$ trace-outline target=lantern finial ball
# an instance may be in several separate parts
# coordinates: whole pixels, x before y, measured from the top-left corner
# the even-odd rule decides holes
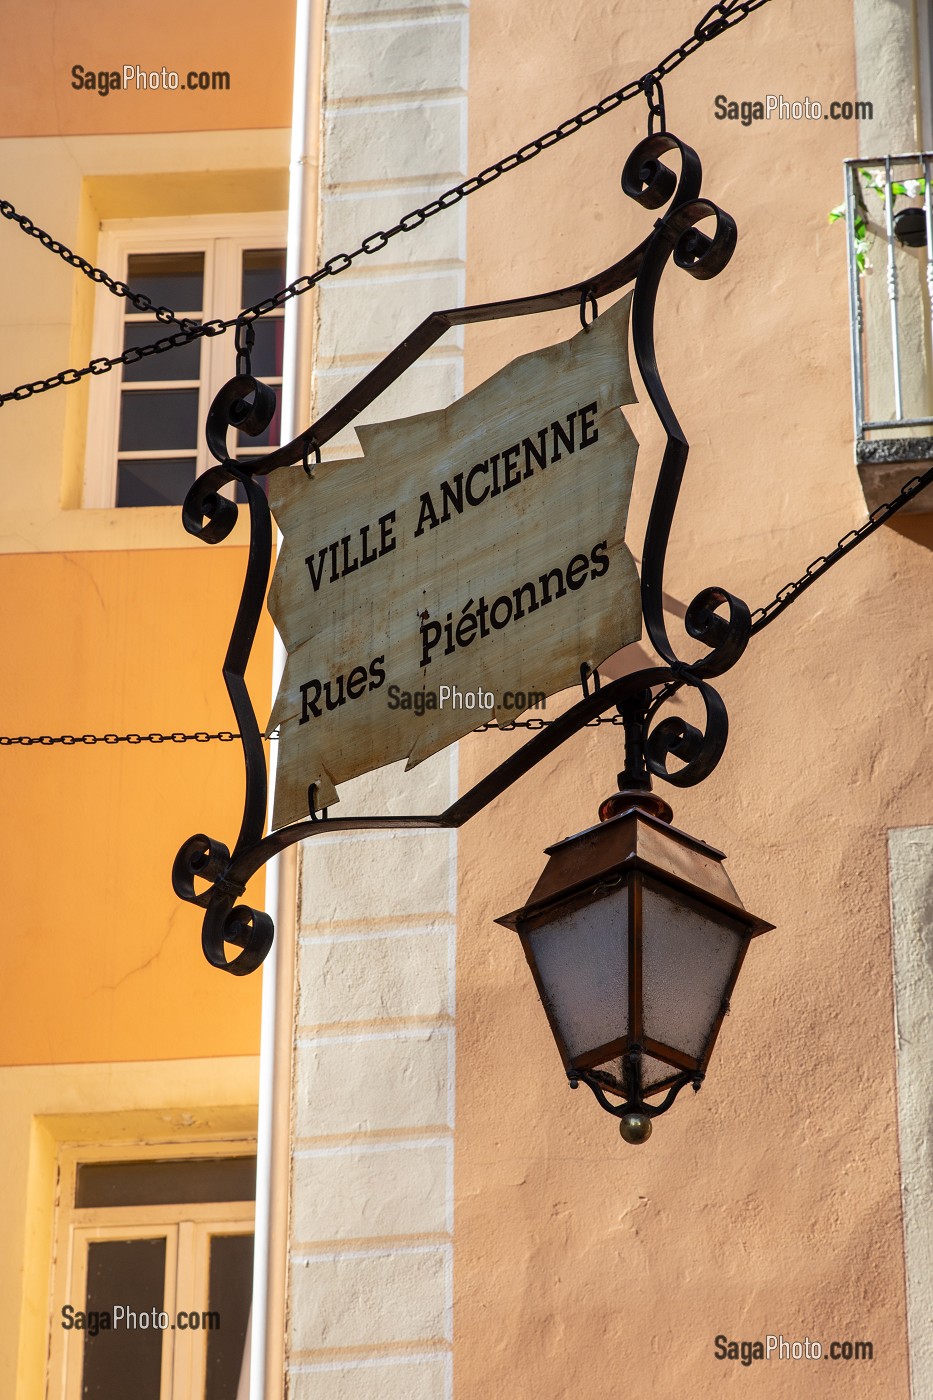
[[[620,1134],[625,1141],[631,1144],[642,1144],[650,1137],[652,1130],[651,1119],[645,1114],[633,1112],[625,1115],[620,1121]]]

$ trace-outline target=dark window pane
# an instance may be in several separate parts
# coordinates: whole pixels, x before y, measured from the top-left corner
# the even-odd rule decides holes
[[[160,354],[150,355],[135,363],[125,365],[123,369],[124,382],[137,382],[151,380],[198,380],[200,372],[201,341],[195,341]],[[173,335],[182,329],[178,322],[166,323],[153,321],[144,323],[134,322],[125,325],[124,349],[148,344]]]
[[[153,1308],[157,1318],[163,1311],[165,1276],[166,1243],[164,1239],[91,1242],[88,1248],[87,1297],[83,1312],[109,1315],[111,1326],[102,1328],[92,1337],[90,1327],[85,1334],[81,1400],[115,1400],[119,1397],[132,1396],[134,1400],[159,1400],[161,1385],[163,1330],[153,1326]],[[118,1318],[113,1315],[117,1305],[125,1310]],[[147,1318],[148,1326],[139,1326],[142,1316]]]
[[[195,459],[138,459],[118,462],[117,495],[116,506],[123,507],[181,505],[195,479]]]
[[[133,292],[148,296],[156,306],[164,306],[176,312],[199,312],[203,306],[203,283],[204,255],[201,251],[179,253],[135,254],[128,257],[127,282]],[[133,310],[132,303],[127,303],[128,309]]]
[[[243,255],[242,302],[244,307],[253,305],[274,295],[285,286],[285,266],[286,254],[285,249],[265,249],[263,250],[246,250]]]
[[[253,323],[255,332],[255,341],[251,354],[252,375],[263,378],[282,375],[283,369],[284,318],[278,317],[261,319]]]
[[[124,391],[121,397],[121,411],[119,445],[121,451],[164,449],[196,449],[198,435],[198,389],[172,389],[163,391],[155,390]]]
[[[217,1314],[207,1338],[207,1352],[205,1400],[229,1400],[236,1395],[242,1365],[252,1291],[253,1235],[218,1235],[211,1238],[210,1249],[208,1312]]]
[[[136,1161],[80,1164],[77,1170],[75,1204],[77,1208],[176,1204],[184,1203],[246,1201],[255,1199],[256,1158],[252,1156],[227,1158],[207,1158],[202,1160]]]

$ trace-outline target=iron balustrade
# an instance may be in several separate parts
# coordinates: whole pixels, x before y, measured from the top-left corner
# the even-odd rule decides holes
[[[847,241],[854,423],[857,443],[869,448],[868,434],[877,433],[917,443],[917,450],[891,454],[905,461],[933,456],[909,430],[932,428],[930,358],[933,333],[933,151],[845,160],[845,218]],[[917,364],[916,352],[908,361],[905,350],[916,350],[918,326],[922,329],[925,373],[905,387],[905,363]],[[924,248],[925,275],[914,289],[905,285],[910,248]],[[878,294],[871,294],[871,277],[884,277],[885,310]],[[883,396],[893,408],[893,413],[877,412]],[[877,343],[883,325],[887,326],[887,346]],[[911,330],[913,345],[905,345],[905,330]],[[921,317],[917,312],[917,297],[922,300]]]

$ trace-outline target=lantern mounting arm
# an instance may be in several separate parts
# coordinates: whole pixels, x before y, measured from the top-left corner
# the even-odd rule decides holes
[[[456,829],[464,825],[568,739],[605,711],[620,707],[627,698],[676,681],[670,667],[654,667],[611,681],[582,699],[541,730],[447,808],[436,814],[376,815],[320,818],[316,813],[304,821],[281,827],[262,837],[261,817],[256,841],[248,840],[258,818],[248,808],[233,856],[223,844],[203,834],[193,836],[178,850],[172,873],[174,892],[181,898],[205,908],[201,945],[210,964],[241,976],[258,968],[271,946],[273,930],[269,915],[237,903],[247,883],[270,859],[296,843],[319,834],[353,830]],[[232,960],[227,959],[222,944],[231,943],[243,950]],[[208,888],[198,893],[194,880],[210,882]],[[247,765],[247,782],[256,773]],[[262,756],[257,724],[257,745]]]
[[[729,261],[737,239],[733,220],[700,195],[701,167],[697,154],[672,134],[660,131],[640,142],[626,161],[622,177],[623,192],[650,210],[670,205],[647,238],[603,272],[547,294],[434,312],[335,405],[289,443],[258,459],[236,460],[226,446],[230,427],[256,437],[272,422],[276,400],[272,390],[251,375],[248,352],[238,357],[238,373],[219,391],[208,413],[205,437],[217,463],[195,481],[181,509],[185,530],[210,545],[229,537],[239,515],[236,502],[220,494],[223,486],[236,481],[245,494],[250,516],[250,542],[245,579],[222,671],[243,745],[246,779],[243,816],[232,854],[222,842],[198,833],[183,844],[173,865],[173,886],[178,897],[205,908],[201,945],[210,964],[239,976],[259,967],[272,944],[273,925],[269,915],[238,902],[248,880],[276,853],[322,831],[461,826],[593,719],[624,702],[641,712],[637,728],[647,770],[680,787],[698,782],[716,767],[729,731],[724,703],[708,682],[737,661],[749,639],[749,613],[746,605],[721,588],[706,588],[687,608],[685,631],[708,650],[694,662],[679,660],[667,635],[662,609],[662,583],[667,546],[689,448],[660,379],[654,347],[654,314],[660,280],[669,260],[698,279],[714,277]],[[307,459],[350,423],[452,326],[575,307],[596,309],[596,298],[620,289],[634,282],[631,323],[635,361],[667,437],[643,549],[642,604],[645,628],[663,663],[608,683],[570,707],[443,812],[431,815],[332,817],[325,823],[312,811],[308,819],[264,834],[268,789],[262,736],[244,677],[260,618],[271,569],[272,529],[268,501],[256,478]],[[672,717],[650,728],[659,707],[685,684],[698,691],[706,710],[703,730]],[[679,178],[660,158],[672,149],[681,156]],[[712,238],[694,226],[711,216],[716,221]],[[684,763],[677,771],[667,770],[671,753]],[[224,944],[240,948],[239,955],[228,959]]]

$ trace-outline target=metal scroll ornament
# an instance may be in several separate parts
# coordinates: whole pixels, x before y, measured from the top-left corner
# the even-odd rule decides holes
[[[638,144],[624,165],[623,192],[648,210],[666,209],[643,242],[603,272],[559,290],[535,296],[433,313],[337,404],[291,442],[261,457],[238,462],[227,449],[229,428],[257,437],[268,426],[275,410],[275,393],[249,373],[250,324],[237,327],[238,372],[216,396],[208,415],[206,436],[216,463],[194,483],[182,508],[185,530],[211,545],[228,537],[237,519],[238,505],[219,491],[234,481],[245,495],[250,517],[249,554],[241,597],[222,671],[242,740],[246,782],[242,822],[233,848],[201,833],[184,842],[173,864],[173,886],[178,896],[205,909],[201,945],[210,964],[235,975],[249,974],[261,964],[273,943],[273,922],[267,914],[240,902],[248,881],[274,855],[323,829],[310,792],[308,818],[264,834],[268,788],[261,731],[244,679],[264,602],[271,568],[272,524],[266,496],[256,478],[314,456],[452,326],[579,306],[584,325],[602,297],[633,284],[632,337],[638,369],[667,437],[644,542],[641,591],[644,626],[661,663],[591,690],[440,814],[329,818],[325,830],[460,827],[590,721],[613,709],[624,715],[630,750],[634,742],[647,772],[676,786],[694,785],[714,771],[729,735],[726,708],[710,682],[737,662],[749,640],[751,621],[747,605],[721,587],[706,587],[686,609],[685,632],[706,650],[696,661],[679,658],[668,635],[661,604],[665,557],[689,448],[659,375],[654,344],[654,311],[662,275],[669,262],[698,280],[713,278],[727,265],[737,242],[733,218],[700,195],[702,167],[695,151],[669,132],[654,133]],[[685,685],[698,694],[706,711],[702,729],[676,717],[658,718],[661,707]],[[680,155],[679,177],[661,158],[672,152]]]

